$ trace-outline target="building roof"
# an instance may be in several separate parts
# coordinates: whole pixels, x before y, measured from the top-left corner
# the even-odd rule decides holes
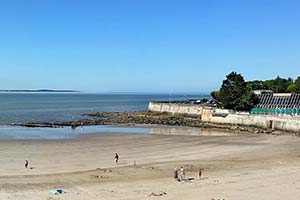
[[[273,91],[271,90],[253,90],[253,92],[257,95],[259,95],[267,93],[273,93]]]
[[[257,105],[255,106],[258,108],[300,108],[300,94],[284,93],[276,93],[272,94],[264,94],[258,95],[259,100]]]

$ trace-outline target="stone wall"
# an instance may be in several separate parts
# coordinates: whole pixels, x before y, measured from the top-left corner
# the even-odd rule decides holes
[[[174,113],[195,115],[199,115],[202,121],[220,124],[250,126],[268,129],[288,131],[296,132],[300,132],[300,117],[284,116],[260,115],[255,115],[247,113],[236,113],[229,110],[218,109],[214,108],[210,108],[193,105],[178,104],[166,103],[157,103],[151,102],[149,105],[149,110],[157,112],[166,112],[174,114]]]
[[[275,130],[280,130],[298,132],[300,131],[300,119],[297,117],[287,117],[289,116],[284,117],[267,115],[253,115],[247,114],[249,115],[241,114],[229,114],[225,117],[216,116],[212,116],[210,122],[214,123],[225,124],[240,125],[249,126],[253,126],[263,128],[269,128]]]
[[[150,102],[149,107],[149,111],[158,112],[166,112],[174,114],[176,113],[180,114],[199,115],[200,118],[202,113],[202,106],[184,104],[168,103],[162,103]]]

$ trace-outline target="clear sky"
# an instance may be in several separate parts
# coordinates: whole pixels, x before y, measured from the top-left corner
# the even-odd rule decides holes
[[[235,71],[242,73],[246,80],[261,79],[270,79],[279,76],[296,78],[300,73],[300,0],[282,0],[127,0],[0,0],[0,89],[73,89],[90,92],[207,92],[219,87],[226,74]]]

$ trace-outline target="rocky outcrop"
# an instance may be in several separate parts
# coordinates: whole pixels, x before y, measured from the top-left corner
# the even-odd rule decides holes
[[[130,126],[139,125],[157,125],[180,126],[206,128],[208,128],[229,131],[233,133],[241,133],[243,132],[259,134],[257,133],[277,134],[283,134],[283,132],[275,131],[271,129],[265,128],[260,128],[252,126],[247,126],[226,124],[222,124],[207,122],[202,121],[199,116],[187,115],[180,114],[160,113],[147,111],[145,112],[100,112],[88,114],[84,114],[89,118],[82,120],[69,122],[51,123],[40,123],[34,123],[18,124],[20,125],[30,127],[54,127],[52,128],[63,126],[80,126],[103,125],[126,125]],[[296,135],[300,135],[297,133],[290,133]],[[284,134],[288,134],[285,131]]]

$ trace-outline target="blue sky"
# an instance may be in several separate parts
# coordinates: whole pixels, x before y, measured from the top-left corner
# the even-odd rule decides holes
[[[247,80],[260,79],[269,79],[279,76],[296,78],[300,73],[300,2],[287,0],[141,0],[4,0],[0,0],[0,7],[0,89],[37,89],[41,88],[60,89],[73,89],[90,92],[207,92],[218,88],[226,75],[232,71],[240,72]]]

